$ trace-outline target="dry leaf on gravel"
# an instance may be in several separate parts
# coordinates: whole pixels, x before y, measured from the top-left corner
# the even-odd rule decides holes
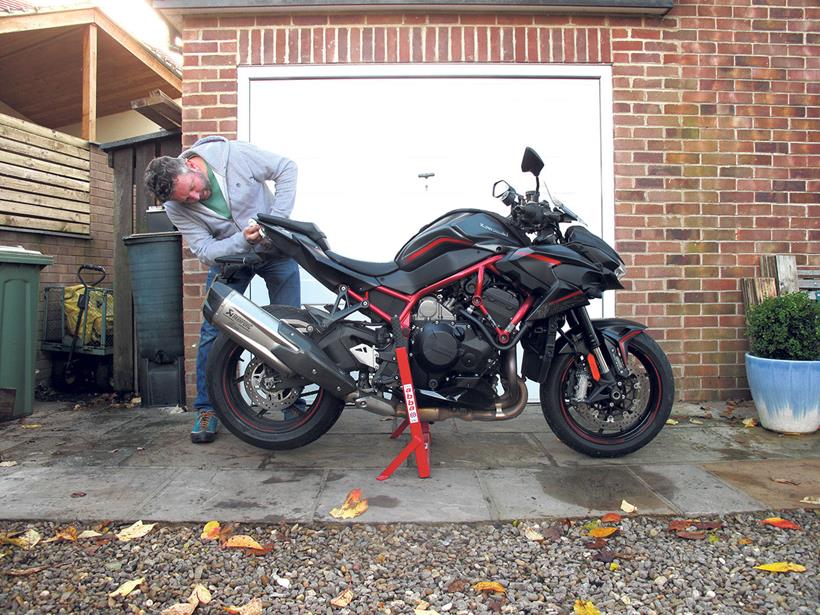
[[[39,543],[42,537],[35,529],[31,528],[23,532],[13,532],[8,534],[0,533],[0,544],[9,544],[25,550],[29,550]]]
[[[34,574],[43,570],[49,568],[49,566],[39,566],[23,569],[12,569],[4,573],[9,576],[28,576]]]
[[[742,423],[745,427],[749,428],[753,428],[757,426],[759,424],[758,423],[757,419],[751,417],[743,420]]]
[[[144,524],[140,519],[138,521],[116,534],[117,538],[121,541],[128,541],[143,537],[155,527],[156,523],[152,524]]]
[[[700,531],[680,531],[676,532],[676,535],[681,538],[692,540],[703,540],[706,536],[706,531],[702,530]]]
[[[465,589],[469,586],[469,582],[463,579],[455,579],[449,583],[446,590],[450,593],[463,593]]]
[[[628,514],[630,514],[634,512],[637,512],[637,507],[631,504],[627,501],[623,499],[621,504],[620,509]]]
[[[86,530],[82,532],[77,536],[77,540],[82,539],[98,537],[104,535],[99,532],[92,530]]]
[[[226,548],[238,548],[245,549],[255,554],[262,554],[270,552],[273,549],[271,545],[263,546],[250,536],[244,535],[236,535],[229,538],[223,545]]]
[[[684,530],[689,527],[695,525],[696,521],[691,519],[677,519],[670,522],[667,529],[670,531],[679,531]]]
[[[178,603],[171,606],[161,611],[161,615],[192,615],[196,609],[199,603],[195,604],[186,602],[187,603]]]
[[[540,533],[534,529],[528,526],[524,527],[524,536],[529,540],[537,542],[540,542],[544,540],[544,536]]]
[[[196,584],[192,592],[188,599],[188,603],[204,604],[208,604],[212,600],[212,596],[209,590],[205,586],[201,584]]]
[[[619,523],[622,519],[622,515],[615,513],[608,513],[603,515],[600,522],[607,523]]]
[[[354,593],[350,589],[346,589],[339,595],[335,598],[330,601],[331,605],[340,608],[345,608],[351,603],[354,598]]]
[[[362,493],[361,489],[354,489],[349,492],[345,501],[341,507],[334,508],[330,511],[330,515],[335,518],[344,519],[354,518],[359,516],[368,510],[368,503],[367,499],[362,499]]]
[[[55,536],[45,540],[42,542],[47,543],[56,541],[61,540],[75,542],[78,538],[78,531],[76,527],[70,526],[59,531]]]
[[[574,605],[573,609],[574,615],[601,615],[600,611],[596,608],[593,602],[577,599]]]
[[[612,527],[597,527],[599,528],[594,528],[589,531],[589,535],[595,538],[605,538],[609,537],[618,532],[618,528]]]
[[[806,570],[805,566],[799,564],[788,562],[775,562],[777,563],[772,563],[755,566],[754,568],[770,572],[784,573],[785,572],[797,572],[801,573]]]
[[[813,505],[820,505],[820,497],[814,496],[808,496],[803,498],[799,501],[802,503]]]
[[[217,521],[208,521],[205,525],[200,538],[204,540],[217,540],[220,536],[220,523]]]
[[[235,615],[262,615],[263,611],[262,601],[258,598],[255,598],[242,607],[232,607],[234,606],[222,607],[226,612]]]
[[[496,582],[483,581],[474,584],[473,589],[480,592],[493,592],[506,594],[506,590],[500,583]]]
[[[112,598],[120,596],[124,598],[128,596],[134,589],[143,583],[144,579],[142,577],[124,583],[114,591],[107,595]]]
[[[597,538],[593,541],[583,543],[586,548],[595,550],[604,548],[608,543],[606,539],[602,538]]]
[[[762,520],[760,523],[764,525],[769,525],[782,529],[801,530],[800,526],[786,519],[779,517],[772,517]]]
[[[714,530],[721,529],[723,526],[722,522],[718,521],[709,521],[701,522],[699,521],[694,524],[698,530]]]

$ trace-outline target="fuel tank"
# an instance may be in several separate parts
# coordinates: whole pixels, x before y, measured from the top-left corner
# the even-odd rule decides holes
[[[530,245],[530,241],[527,236],[508,224],[504,217],[494,213],[476,209],[462,209],[449,212],[424,227],[400,249],[395,260],[403,271],[411,271],[423,266],[440,256],[456,250],[475,249],[475,262],[487,256],[487,252],[496,252],[497,246],[506,248]]]

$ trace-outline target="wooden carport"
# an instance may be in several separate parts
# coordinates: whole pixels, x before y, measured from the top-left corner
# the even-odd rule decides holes
[[[10,14],[0,18],[0,100],[33,122],[53,129],[82,120],[82,137],[90,141],[96,141],[96,117],[129,110],[131,101],[147,96],[152,90],[160,90],[173,99],[181,96],[181,76],[178,70],[113,22],[99,8],[90,8],[45,12]]]

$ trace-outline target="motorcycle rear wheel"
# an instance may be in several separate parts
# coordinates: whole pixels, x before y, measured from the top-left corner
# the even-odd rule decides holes
[[[582,356],[574,354],[562,354],[558,356],[541,388],[542,411],[551,429],[563,443],[577,451],[592,457],[619,457],[640,449],[657,436],[670,414],[674,397],[674,381],[671,366],[664,352],[648,334],[643,332],[628,341],[628,366],[633,373],[632,378],[620,379],[624,396],[622,404],[610,409],[609,404],[591,405],[576,401],[578,384],[590,378],[587,365]]]
[[[345,403],[314,384],[298,387],[275,390],[275,386],[283,377],[278,371],[264,363],[225,335],[220,335],[215,342],[208,359],[209,398],[220,420],[228,430],[242,440],[257,447],[275,450],[293,449],[309,444],[329,430],[339,417]],[[299,323],[308,320],[304,311],[293,307],[276,305],[263,307],[271,314],[299,328]]]

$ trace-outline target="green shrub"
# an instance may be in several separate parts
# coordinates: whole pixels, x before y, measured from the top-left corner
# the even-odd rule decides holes
[[[797,360],[820,360],[820,304],[812,301],[803,293],[798,292],[767,299],[748,310],[747,317],[747,334],[750,338],[752,354],[763,358]]]

